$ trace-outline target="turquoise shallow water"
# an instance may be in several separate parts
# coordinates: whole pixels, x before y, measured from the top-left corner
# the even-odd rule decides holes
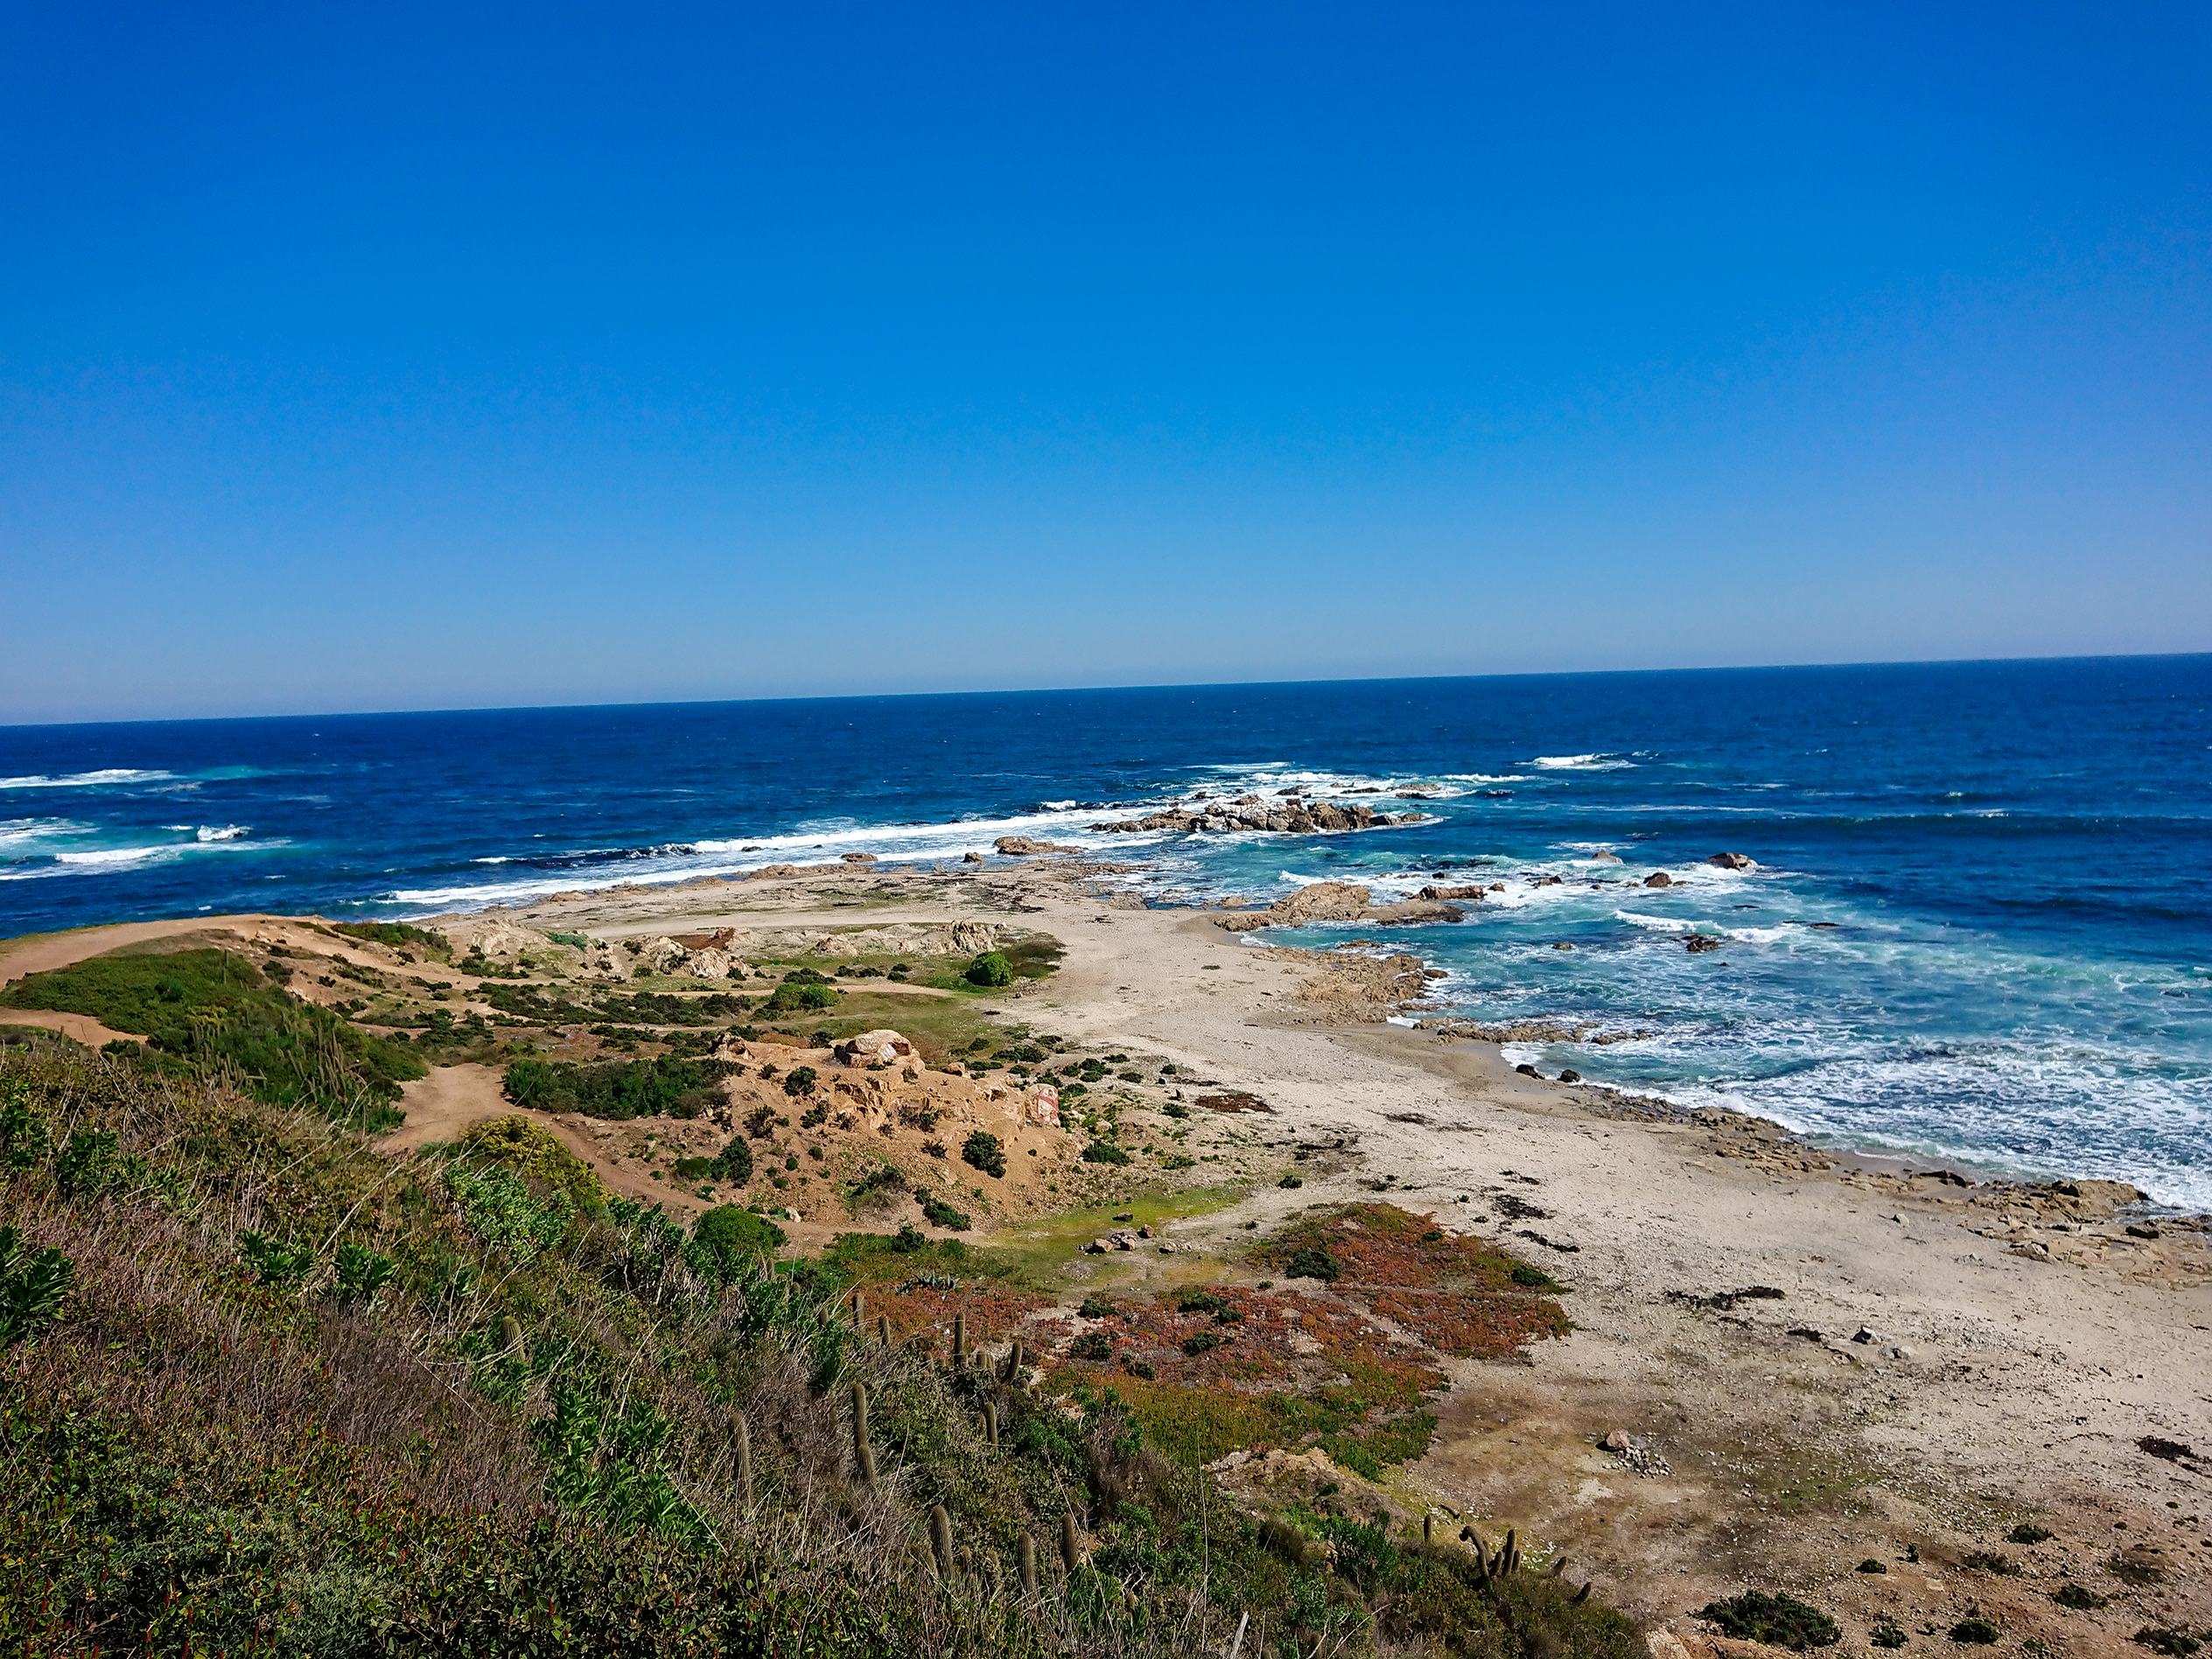
[[[1837,1141],[2032,1172],[2114,1175],[2192,1208],[2212,1199],[2212,658],[2188,657],[1040,693],[0,730],[0,928],[9,933],[213,908],[416,915],[625,880],[659,881],[850,851],[951,858],[1014,832],[1112,848],[1141,867],[1130,882],[1160,903],[1236,892],[1266,900],[1312,878],[1357,879],[1393,898],[1432,881],[1504,885],[1463,922],[1393,935],[1448,970],[1437,999],[1486,1020],[1535,1016],[1653,1031],[1646,1041],[1524,1056],[1686,1102],[1727,1102]],[[1173,799],[1289,788],[1426,792],[1426,824],[1348,837],[1096,836],[1085,826]],[[1732,875],[1702,862],[1718,850],[1746,852],[1760,868]],[[1689,929],[1721,937],[1724,949],[1688,954]],[[1656,868],[1686,879],[1663,891],[1639,885]],[[1324,928],[1292,936],[1320,944],[1349,936]]]

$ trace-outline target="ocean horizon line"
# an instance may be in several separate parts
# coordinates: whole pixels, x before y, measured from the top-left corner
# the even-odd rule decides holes
[[[1135,682],[1119,684],[973,687],[950,690],[792,693],[742,696],[650,697],[592,702],[498,703],[161,717],[150,716],[0,723],[0,733],[147,726],[177,727],[320,720],[394,719],[471,715],[572,714],[599,711],[669,710],[1042,696],[1403,685],[1508,684],[1534,681],[1657,678],[1860,670],[2020,668],[2068,664],[2174,662],[2212,657],[2212,649],[2179,652],[2044,654],[2016,656],[1898,658],[1655,667],[1650,666],[1397,676],[1346,676],[1240,680]]]

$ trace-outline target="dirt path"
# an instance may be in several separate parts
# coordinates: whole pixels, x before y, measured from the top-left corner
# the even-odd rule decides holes
[[[44,1010],[21,1010],[0,1008],[0,1026],[35,1027],[52,1031],[92,1048],[101,1048],[109,1042],[118,1040],[143,1044],[147,1040],[144,1036],[116,1031],[88,1016]]]
[[[247,928],[295,923],[300,920],[249,914],[115,925],[32,936],[0,943],[0,984],[35,973],[64,968],[132,944],[222,929]]]
[[[502,1095],[500,1070],[472,1063],[432,1068],[427,1077],[402,1085],[402,1108],[407,1117],[399,1129],[375,1144],[385,1153],[398,1153],[431,1142],[452,1143],[472,1124],[504,1117],[520,1117],[545,1129],[594,1171],[608,1191],[617,1196],[661,1204],[683,1216],[711,1207],[689,1191],[619,1166],[573,1121],[513,1104]]]

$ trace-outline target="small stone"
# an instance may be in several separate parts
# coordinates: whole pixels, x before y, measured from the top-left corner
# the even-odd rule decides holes
[[[1600,1443],[1602,1449],[1616,1453],[1624,1453],[1630,1449],[1630,1438],[1624,1431],[1617,1429],[1607,1433]]]

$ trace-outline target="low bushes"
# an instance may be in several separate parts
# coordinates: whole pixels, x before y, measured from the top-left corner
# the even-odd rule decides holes
[[[962,1148],[961,1156],[963,1162],[984,1173],[995,1177],[1004,1177],[1007,1170],[1003,1148],[998,1137],[987,1131],[978,1130],[969,1135]]]
[[[514,1060],[504,1074],[503,1094],[513,1103],[550,1113],[569,1112],[613,1121],[654,1116],[696,1116],[714,1098],[712,1085],[734,1069],[731,1062],[671,1057],[584,1065],[528,1056]]]
[[[1718,1626],[1725,1635],[1799,1651],[1836,1644],[1841,1638],[1840,1628],[1830,1616],[1785,1593],[1750,1592],[1725,1601],[1709,1603],[1698,1615]]]
[[[970,984],[984,988],[1002,988],[1013,983],[1014,972],[1004,954],[990,950],[976,957],[962,976]]]

